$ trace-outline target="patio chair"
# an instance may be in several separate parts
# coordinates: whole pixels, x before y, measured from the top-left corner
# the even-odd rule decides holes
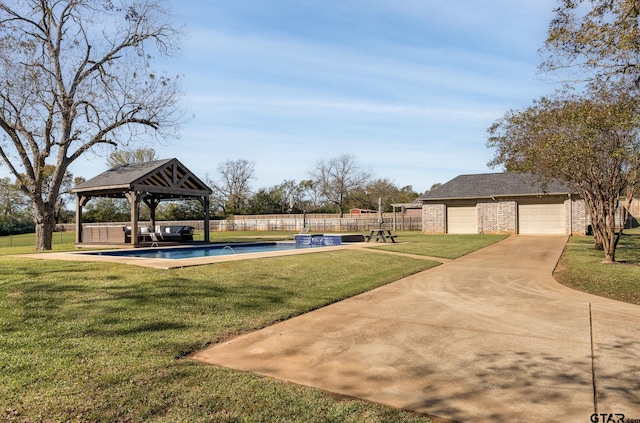
[[[155,243],[159,242],[164,241],[164,239],[161,233],[157,232],[149,232],[149,235],[152,241]]]

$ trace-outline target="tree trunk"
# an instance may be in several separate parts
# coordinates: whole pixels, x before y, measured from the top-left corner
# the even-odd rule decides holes
[[[51,208],[47,203],[41,204],[34,208],[34,217],[36,236],[36,243],[35,248],[39,251],[51,250],[52,248],[53,233],[56,222],[55,213],[52,207]]]
[[[605,256],[604,263],[615,263],[615,254],[616,250],[615,245],[613,245],[613,244],[608,247],[610,248],[605,249]]]
[[[604,247],[601,236],[598,231],[594,231],[594,248],[597,250],[604,250]]]
[[[596,249],[604,252],[604,263],[613,263],[615,260],[615,248],[616,246],[614,242],[615,238],[615,230],[612,234],[610,229],[607,225],[600,222],[599,224],[594,224],[594,236],[596,245]]]
[[[611,263],[615,262],[616,250],[618,239],[616,231],[616,213],[618,206],[618,201],[620,196],[619,192],[608,195],[596,195],[592,192],[585,192],[582,196],[585,200],[590,211],[594,236],[594,240],[595,248],[604,252],[604,263]]]

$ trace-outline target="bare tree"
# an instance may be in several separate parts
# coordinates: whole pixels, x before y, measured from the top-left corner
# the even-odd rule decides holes
[[[223,215],[228,216],[242,213],[247,205],[251,195],[250,184],[250,180],[254,178],[254,163],[248,161],[243,159],[239,159],[234,161],[229,160],[219,165],[217,170],[219,179],[215,181],[207,178],[207,184],[212,188],[213,192],[211,200],[213,208],[219,210]]]
[[[322,196],[319,189],[317,184],[312,180],[307,179],[309,180],[303,180],[298,183],[299,190],[300,194],[300,199],[299,208],[304,211],[312,211],[316,210],[322,206]]]
[[[23,192],[29,197],[32,204],[36,229],[36,250],[51,250],[52,233],[55,223],[55,206],[69,166],[80,157],[90,152],[100,153],[96,148],[102,145],[124,145],[145,135],[162,138],[172,135],[178,128],[182,117],[177,107],[180,96],[178,79],[152,72],[151,63],[154,56],[173,53],[180,34],[169,22],[169,15],[158,0],[123,1],[117,4],[109,0],[97,2],[93,0],[17,0],[10,3],[0,1],[0,128],[3,134],[0,144],[0,160],[17,179]],[[47,173],[47,165],[55,167],[52,174]]]
[[[345,208],[354,193],[359,189],[365,186],[370,179],[370,175],[358,166],[354,157],[347,154],[335,158],[319,160],[310,174],[314,182],[319,188],[322,195],[330,202],[336,205],[339,210],[340,217],[343,217]]]

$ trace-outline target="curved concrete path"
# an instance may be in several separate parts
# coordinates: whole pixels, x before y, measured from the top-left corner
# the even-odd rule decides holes
[[[576,292],[557,283],[551,275],[566,242],[566,237],[538,237],[512,236],[504,241],[456,260],[377,289],[195,353],[191,358],[209,363],[256,373],[341,394],[457,421],[484,422],[589,422],[591,414],[624,414],[626,419],[640,419],[640,307]]]

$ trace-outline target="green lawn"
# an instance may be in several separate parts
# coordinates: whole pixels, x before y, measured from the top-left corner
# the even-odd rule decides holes
[[[8,255],[20,252],[33,252],[33,234],[0,239],[0,360],[0,421],[33,422],[47,421],[266,422],[308,421],[399,422],[428,421],[425,417],[366,402],[336,398],[321,391],[289,384],[250,374],[200,364],[184,358],[188,353],[246,331],[254,330],[390,282],[436,265],[434,261],[352,250],[233,262],[165,271],[118,264],[34,260]],[[58,251],[73,250],[73,234],[61,234],[70,241],[55,244]],[[247,234],[227,233],[216,238],[235,239]]]
[[[618,263],[610,264],[602,264],[604,257],[603,252],[593,249],[593,237],[572,237],[566,248],[558,267],[554,275],[558,281],[570,287],[604,297],[640,305],[640,229],[626,230],[617,249],[616,256]]]
[[[352,250],[233,262],[166,271],[108,263],[82,263],[26,259],[7,255],[33,251],[33,234],[0,238],[0,421],[31,422],[87,421],[218,422],[427,422],[428,418],[370,403],[335,397],[321,391],[254,375],[197,363],[184,356],[207,345],[294,316],[437,265],[429,260]],[[591,250],[591,238],[573,237],[562,260],[565,269],[558,273],[565,284],[580,282],[578,288],[639,304],[640,234],[624,237],[618,257],[629,264],[601,265],[602,254]],[[503,238],[491,236],[424,235],[414,232],[400,232],[397,240],[406,244],[375,247],[429,256],[456,257]],[[73,234],[63,232],[55,246],[58,251],[73,250]],[[214,240],[245,240],[249,233],[212,233]],[[260,238],[290,236],[282,233],[259,233]]]
[[[20,234],[22,235],[0,236],[0,255],[12,254],[31,253],[35,252],[35,234]],[[71,232],[57,232],[53,234],[53,251],[69,251],[74,250],[75,233]]]
[[[454,234],[446,235],[427,235],[417,232],[401,232],[397,239],[398,244],[379,244],[375,247],[391,251],[413,254],[452,259],[458,258],[474,250],[479,249],[504,239],[509,235],[458,235]]]

